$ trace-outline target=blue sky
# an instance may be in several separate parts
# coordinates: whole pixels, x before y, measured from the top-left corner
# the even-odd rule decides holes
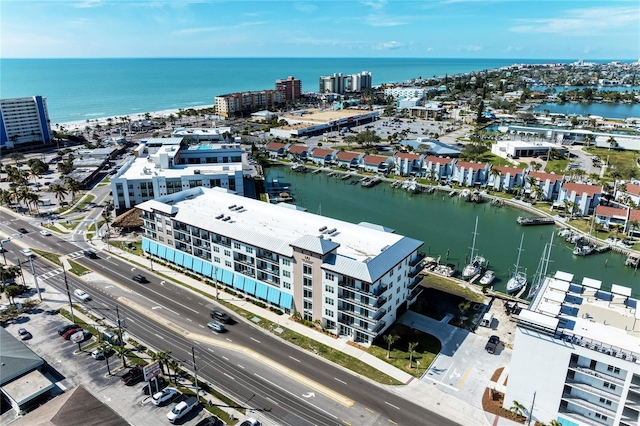
[[[640,56],[640,7],[638,1],[542,0],[454,0],[310,1],[238,0],[229,1],[197,0],[156,1],[146,0],[90,0],[68,1],[0,0],[0,55],[4,58],[162,57],[409,57],[585,59],[623,59],[638,60]]]

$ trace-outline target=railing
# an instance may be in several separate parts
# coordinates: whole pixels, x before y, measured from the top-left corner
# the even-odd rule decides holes
[[[378,321],[371,316],[364,315],[362,314],[357,311],[339,307],[338,309],[340,313],[358,318],[366,321],[369,322],[376,323],[374,322]]]
[[[568,379],[565,383],[570,386],[585,392],[590,393],[599,397],[605,397],[619,402],[621,396],[608,390],[594,387],[587,383],[581,382],[577,380],[573,379]]]
[[[423,280],[414,277],[410,277],[413,278],[412,282],[409,284],[408,289],[412,290]]]
[[[615,418],[616,412],[609,408],[596,404],[584,399],[571,394],[563,393],[562,398],[564,400],[572,403],[588,410],[601,413],[611,418]]]
[[[234,261],[240,263],[254,267],[253,259],[252,258],[248,258],[244,259],[234,257]]]
[[[371,309],[372,308],[376,308],[375,303],[377,302],[375,301],[372,303],[366,303],[361,301],[361,300],[349,297],[342,296],[338,298],[340,299],[338,300],[344,301],[348,303],[352,303],[356,305]]]
[[[420,263],[426,256],[427,255],[421,252],[417,252],[417,257],[409,262],[409,266],[412,267],[416,266],[419,262]]]
[[[373,336],[377,335],[377,333],[373,332],[373,331],[363,327],[351,322],[349,322],[343,319],[339,319],[339,321],[338,322],[349,327],[353,328],[357,330]]]
[[[604,381],[608,381],[620,386],[624,386],[624,380],[615,375],[611,375],[605,372],[600,371],[587,367],[578,365],[574,362],[570,362],[569,368],[573,369],[578,372],[590,375],[590,376],[595,377]]]

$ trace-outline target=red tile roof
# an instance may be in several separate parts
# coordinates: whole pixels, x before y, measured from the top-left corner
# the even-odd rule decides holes
[[[374,165],[379,165],[379,164],[387,161],[389,157],[374,155],[365,155],[363,160],[365,164]]]
[[[627,218],[627,209],[598,205],[595,211],[596,215],[601,216],[612,218],[614,217],[623,218]]]
[[[278,151],[278,150],[286,148],[287,145],[282,143],[276,142],[270,142],[266,145],[266,149],[272,151]]]
[[[478,170],[483,168],[487,165],[486,164],[480,163],[476,163],[464,161],[457,161],[456,163],[456,167],[459,168]]]
[[[289,152],[295,154],[299,154],[308,151],[309,147],[305,145],[293,145],[289,148]]]
[[[452,160],[454,159],[435,156],[428,156],[424,158],[426,165],[430,162],[433,164],[438,164],[438,163],[442,165],[446,164],[450,164],[454,161]]]
[[[313,149],[312,154],[315,157],[325,157],[332,154],[334,151],[334,150],[316,147],[316,148]]]
[[[631,209],[629,213],[629,221],[635,221],[640,222],[640,209]]]
[[[515,167],[502,166],[496,165],[492,165],[491,168],[492,170],[496,170],[500,171],[501,175],[504,176],[507,174],[513,175],[520,174],[524,173],[524,169],[522,169]]]
[[[626,186],[626,192],[630,194],[638,196],[639,194],[640,196],[640,185],[638,185],[631,183],[627,183]]]
[[[408,153],[398,152],[395,155],[395,157],[399,159],[404,160],[412,161],[420,159],[420,155]]]
[[[343,151],[339,151],[337,155],[337,160],[346,161],[352,161],[353,159],[357,158],[362,154],[357,152]]]
[[[540,182],[544,182],[548,180],[552,183],[553,183],[564,178],[564,176],[559,174],[551,173],[540,172],[534,171],[530,171],[528,174],[531,176],[540,180]]]
[[[592,197],[596,194],[602,194],[603,190],[602,186],[583,184],[571,182],[567,182],[562,185],[562,188],[566,189],[568,194],[574,192],[579,196],[585,193]]]

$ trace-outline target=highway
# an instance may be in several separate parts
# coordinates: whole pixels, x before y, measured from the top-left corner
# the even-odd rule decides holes
[[[220,305],[189,290],[174,284],[148,270],[136,267],[104,251],[98,253],[99,259],[89,259],[81,256],[82,249],[90,247],[84,242],[72,243],[54,234],[48,237],[40,235],[34,227],[26,222],[3,213],[0,228],[3,234],[16,237],[17,228],[24,227],[31,231],[20,240],[23,245],[69,255],[73,260],[103,276],[104,280],[85,282],[68,273],[67,280],[71,292],[78,287],[92,296],[92,301],[86,303],[87,307],[115,323],[115,305],[119,305],[120,317],[125,319],[127,333],[138,340],[159,350],[171,350],[172,355],[191,370],[191,348],[195,346],[198,374],[244,407],[261,411],[276,423],[283,425],[335,425],[339,424],[380,425],[394,424],[447,426],[455,423],[436,413],[427,410],[371,382],[300,349],[241,319],[228,326],[228,333],[217,334],[206,328],[210,309]],[[266,357],[351,400],[354,404],[345,404],[342,398],[333,398],[331,393],[324,394],[317,392],[304,380],[296,380],[243,353],[205,343],[210,338],[250,348]],[[61,268],[56,268],[43,259],[37,257],[33,262],[37,277],[64,292],[65,284]],[[5,244],[7,258],[15,263],[20,256],[18,247],[10,242]],[[182,329],[206,337],[206,339],[190,339],[175,331]],[[130,278],[137,273],[143,273],[151,282],[141,285]],[[172,328],[164,326],[168,322],[177,326]],[[142,311],[154,312],[149,318]],[[77,234],[72,234],[71,240],[79,239]],[[130,309],[132,305],[143,309]]]

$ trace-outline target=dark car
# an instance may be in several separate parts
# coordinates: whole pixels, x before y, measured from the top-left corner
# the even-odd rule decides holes
[[[81,328],[76,328],[74,329],[70,329],[63,334],[62,333],[62,338],[65,340],[69,340],[72,335],[78,332],[83,332],[83,336],[84,334],[84,330]]]
[[[68,330],[81,328],[79,325],[74,323],[75,324],[70,324],[63,326],[58,329],[58,334],[61,336],[68,331]]]
[[[489,353],[491,354],[495,353],[496,350],[500,341],[499,337],[495,335],[492,335],[485,346],[485,350]]]
[[[134,385],[140,381],[143,377],[143,372],[142,368],[136,366],[132,368],[126,373],[121,377],[121,382],[128,386]]]
[[[229,323],[233,320],[232,319],[226,312],[218,310],[212,310],[210,313],[211,318],[212,318],[224,323]]]
[[[19,337],[20,335],[21,340],[28,340],[32,338],[32,334],[30,332],[23,328],[20,328],[18,331]]]
[[[132,277],[132,279],[135,281],[140,283],[144,283],[148,282],[148,281],[145,276],[140,274],[137,274]]]
[[[85,256],[89,258],[93,258],[94,259],[98,257],[95,251],[94,251],[90,249],[86,249],[88,250],[83,250],[84,257]]]
[[[215,416],[211,416],[204,419],[203,419],[194,426],[223,426],[224,422],[222,420]]]
[[[19,228],[18,231],[19,232],[23,234],[25,234],[29,232],[27,229],[23,228]]]

